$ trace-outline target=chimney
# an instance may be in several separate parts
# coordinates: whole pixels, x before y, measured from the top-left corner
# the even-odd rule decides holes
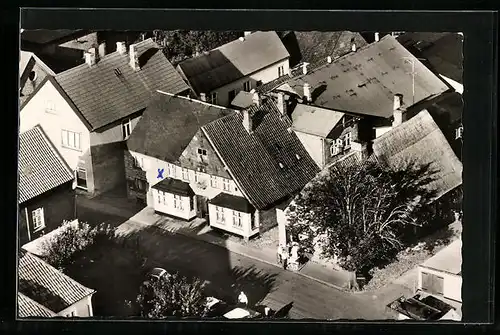
[[[403,95],[401,94],[396,94],[395,93],[394,98],[393,110],[396,110],[403,106]]]
[[[248,109],[244,109],[242,112],[243,114],[243,125],[248,133],[251,134],[253,131],[253,122],[252,118]]]
[[[121,55],[126,54],[126,46],[125,42],[116,42],[116,49]]]
[[[130,59],[130,63],[129,63],[132,68],[137,71],[140,70],[138,55],[136,51],[136,47],[133,43],[129,48]]]
[[[96,64],[96,49],[94,48],[92,48],[88,50],[89,51],[85,53],[85,60],[86,62],[90,67]]]
[[[99,45],[99,51],[98,49],[99,54],[99,58],[102,59],[106,54],[106,43],[104,42]]]
[[[206,103],[206,94],[204,93],[200,93],[200,99],[201,101],[205,101]]]
[[[311,102],[312,98],[311,94],[310,85],[306,82],[303,87],[304,95],[305,99],[307,102]]]
[[[287,116],[287,109],[284,93],[280,92],[278,92],[277,95],[277,106],[282,116]]]
[[[355,52],[356,52],[357,48],[355,43],[352,43],[351,48],[352,51]]]
[[[245,37],[251,34],[253,32],[251,31],[245,31],[244,34]]]
[[[252,100],[253,104],[257,105],[259,107],[261,103],[261,98],[258,93],[254,90],[251,91],[253,91],[252,94],[253,94],[252,96]]]
[[[374,36],[375,34],[375,42],[378,42],[380,39],[379,33],[377,32],[375,32]]]
[[[329,65],[332,61],[332,60],[331,56],[328,56],[327,58],[327,62]]]
[[[306,63],[303,63],[302,66],[303,73],[304,75],[307,74],[308,71],[307,66],[310,64]]]
[[[395,127],[401,124],[406,121],[406,112],[407,112],[403,105],[403,95],[397,93],[394,97],[394,102],[393,119],[392,126]]]

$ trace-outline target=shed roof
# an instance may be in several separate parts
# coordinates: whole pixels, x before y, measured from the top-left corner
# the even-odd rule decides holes
[[[264,32],[255,32],[240,39],[230,42],[199,56],[188,59],[182,62],[178,65],[192,87],[198,93],[209,93],[213,90],[235,81],[243,77],[290,57],[288,52],[275,31],[266,31]]]
[[[20,134],[18,171],[19,175],[19,202],[20,204],[53,189],[61,185],[74,180],[74,175],[72,171],[39,125]]]
[[[462,239],[457,239],[442,249],[433,256],[422,263],[422,266],[434,269],[440,271],[446,272],[458,275],[461,274],[462,258]]]
[[[330,110],[314,106],[302,104],[297,104],[292,114],[293,129],[297,131],[319,136],[326,138],[342,118],[345,113]]]
[[[190,186],[189,183],[176,179],[169,178],[165,178],[154,185],[150,188],[169,193],[186,197],[194,195],[194,192]]]
[[[386,118],[393,116],[393,103],[395,94],[402,94],[406,105],[413,105],[412,74],[412,62],[414,65],[415,103],[437,96],[450,89],[445,82],[432,72],[391,36],[387,35],[377,42],[368,45],[335,60],[331,63],[311,70],[306,74],[294,78],[287,83],[301,96],[305,95],[303,91],[304,84],[308,83],[311,87],[313,104],[321,107],[364,115],[371,115]]]
[[[248,200],[242,197],[232,195],[227,193],[221,192],[215,197],[210,200],[210,203],[216,206],[232,209],[239,212],[248,213],[254,213],[255,209],[248,201]]]
[[[159,46],[150,39],[135,44],[136,51],[139,56],[140,70],[136,71],[129,65],[130,57],[128,53],[121,55],[118,51],[108,54],[91,67],[85,63],[57,74],[55,78],[64,91],[94,130],[143,110],[158,89],[177,95],[190,89],[164,55]]]
[[[233,110],[222,107],[209,104],[204,102],[157,92],[127,141],[127,146],[129,150],[140,153],[172,163],[178,160],[180,156],[200,127],[212,121],[235,112]]]

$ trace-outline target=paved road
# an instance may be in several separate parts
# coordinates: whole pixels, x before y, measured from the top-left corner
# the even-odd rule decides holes
[[[226,300],[235,299],[241,289],[248,296],[250,305],[261,303],[269,306],[274,309],[278,309],[292,302],[294,304],[288,315],[293,318],[338,319],[383,319],[389,317],[375,301],[371,302],[366,296],[355,295],[337,290],[289,271],[230,252],[223,248],[192,238],[177,234],[171,234],[152,226],[148,226],[129,220],[119,226],[119,231],[139,237],[141,249],[148,258],[148,266],[160,266],[170,271],[176,271],[187,276],[192,276],[200,278],[208,283],[207,289],[210,294]],[[92,217],[100,218],[102,214],[86,209],[84,216],[91,221]],[[119,221],[119,219],[108,215],[106,220]]]

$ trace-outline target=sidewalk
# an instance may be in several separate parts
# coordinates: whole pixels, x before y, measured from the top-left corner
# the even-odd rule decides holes
[[[78,206],[108,214],[113,215],[138,223],[142,225],[155,226],[163,230],[193,238],[222,247],[232,252],[275,266],[279,266],[276,262],[276,249],[264,246],[259,249],[250,247],[231,240],[224,239],[210,228],[203,219],[196,218],[189,222],[186,222],[162,215],[156,214],[152,208],[145,208],[136,213],[134,207],[123,205],[128,200],[111,197],[100,196],[98,200],[85,198],[83,197],[78,199]],[[347,287],[347,282],[350,276],[345,272],[327,268],[320,264],[312,262],[308,262],[296,273],[309,279],[314,280],[328,286],[341,290]],[[119,226],[116,232],[121,233]]]

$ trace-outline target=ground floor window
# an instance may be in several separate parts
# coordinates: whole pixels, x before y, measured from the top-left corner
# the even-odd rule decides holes
[[[179,210],[184,210],[183,201],[182,197],[178,195],[174,195],[174,208],[175,208]]]
[[[240,212],[234,211],[233,212],[233,227],[237,228],[241,228],[243,227],[242,222],[242,217]]]
[[[223,224],[225,223],[224,210],[222,207],[215,206],[216,212],[216,222]]]
[[[435,294],[443,295],[441,294],[443,294],[444,278],[436,275],[424,272],[421,273],[422,277],[422,290]]]
[[[33,211],[32,212],[33,226],[35,231],[37,231],[43,229],[45,226],[44,217],[44,213],[43,208],[38,208]]]
[[[76,175],[77,187],[87,190],[87,172],[85,168],[77,168]]]

